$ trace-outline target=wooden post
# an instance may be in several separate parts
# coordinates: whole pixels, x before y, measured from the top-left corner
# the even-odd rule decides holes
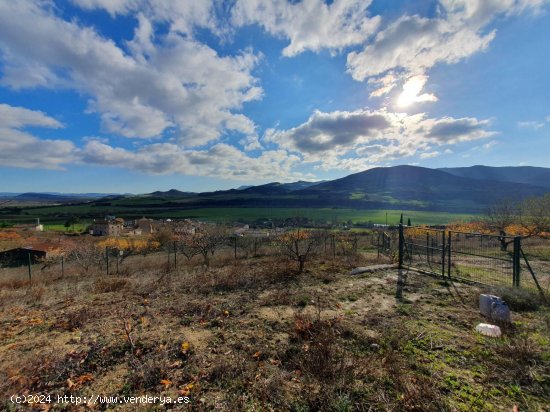
[[[62,255],[61,258],[61,274],[63,278],[64,276],[64,255]]]
[[[109,274],[109,248],[110,247],[106,246],[106,271],[107,277]]]
[[[234,239],[234,259],[237,260],[237,237],[235,234]]]
[[[28,253],[28,272],[29,282],[29,286],[31,286],[32,280],[31,263],[31,255],[32,254]]]

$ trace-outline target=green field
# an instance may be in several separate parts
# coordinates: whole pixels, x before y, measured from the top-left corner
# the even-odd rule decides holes
[[[386,213],[388,224],[398,224],[402,212],[405,224],[410,217],[412,225],[425,224],[435,225],[448,223],[454,221],[466,221],[474,219],[477,215],[444,212],[395,210],[383,210],[379,209],[363,210],[340,208],[249,208],[245,207],[225,208],[164,209],[151,207],[129,207],[125,205],[97,206],[86,205],[67,205],[26,208],[19,215],[0,215],[0,221],[11,223],[33,223],[37,217],[46,225],[48,230],[65,230],[64,224],[70,216],[78,216],[82,222],[74,226],[76,230],[81,230],[87,222],[91,222],[95,218],[101,218],[107,215],[112,215],[128,219],[135,219],[143,217],[152,218],[167,218],[178,219],[189,218],[224,223],[232,223],[236,221],[251,223],[263,219],[283,219],[295,217],[305,217],[311,221],[339,223],[343,222],[364,223],[369,222],[381,224],[386,224]]]
[[[402,211],[394,210],[365,210],[320,208],[302,209],[280,208],[202,208],[160,213],[156,216],[166,218],[188,218],[230,223],[239,220],[252,221],[260,219],[281,219],[295,217],[306,217],[311,220],[318,221],[345,222],[350,220],[354,223],[363,222],[386,223],[386,212],[388,224],[398,224]],[[453,221],[465,221],[473,219],[477,215],[467,214],[458,214],[442,212],[408,211],[403,211],[405,223],[409,217],[412,224],[444,224]]]

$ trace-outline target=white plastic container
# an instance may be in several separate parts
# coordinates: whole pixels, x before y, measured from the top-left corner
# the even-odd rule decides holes
[[[476,326],[476,331],[482,334],[483,335],[491,337],[500,337],[501,335],[501,330],[499,326],[482,323],[481,323]]]

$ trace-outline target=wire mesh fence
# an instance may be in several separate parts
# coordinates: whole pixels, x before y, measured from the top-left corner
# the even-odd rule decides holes
[[[542,291],[548,293],[550,289],[550,240],[540,238],[524,238],[510,236],[463,232],[424,227],[399,226],[395,228],[386,228],[378,231],[374,237],[379,253],[391,256],[396,256],[401,266],[453,279],[495,286],[513,286]]]
[[[453,278],[462,279],[492,285],[514,286],[517,281],[514,266],[514,237],[498,236],[485,234],[448,231],[448,254],[449,258],[447,275]]]

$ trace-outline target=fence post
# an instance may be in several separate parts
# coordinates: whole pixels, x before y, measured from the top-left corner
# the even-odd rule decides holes
[[[445,275],[445,256],[446,252],[445,245],[446,247],[445,231],[442,231],[442,253],[441,257],[442,263],[441,269],[442,273],[441,273],[444,278]]]
[[[234,239],[234,259],[237,260],[237,237],[235,234]]]
[[[63,278],[64,276],[64,255],[62,255],[61,258],[61,274]]]
[[[107,277],[109,274],[109,248],[110,247],[106,246],[106,271]]]
[[[452,263],[451,259],[452,251],[452,233],[450,230],[448,233],[448,248],[447,269],[448,273],[447,274],[450,279],[451,276],[451,269]]]
[[[516,288],[520,286],[520,264],[521,242],[521,237],[515,236],[513,242],[514,246],[513,251],[513,284]]]
[[[176,240],[173,241],[174,259],[174,270],[177,270],[177,245]]]
[[[403,225],[401,222],[399,225],[399,231],[398,258],[399,259],[398,264],[398,268],[401,269],[403,268],[404,248],[404,240]]]
[[[32,254],[28,253],[28,272],[29,282],[29,286],[31,286],[32,280],[31,263],[31,255]]]

